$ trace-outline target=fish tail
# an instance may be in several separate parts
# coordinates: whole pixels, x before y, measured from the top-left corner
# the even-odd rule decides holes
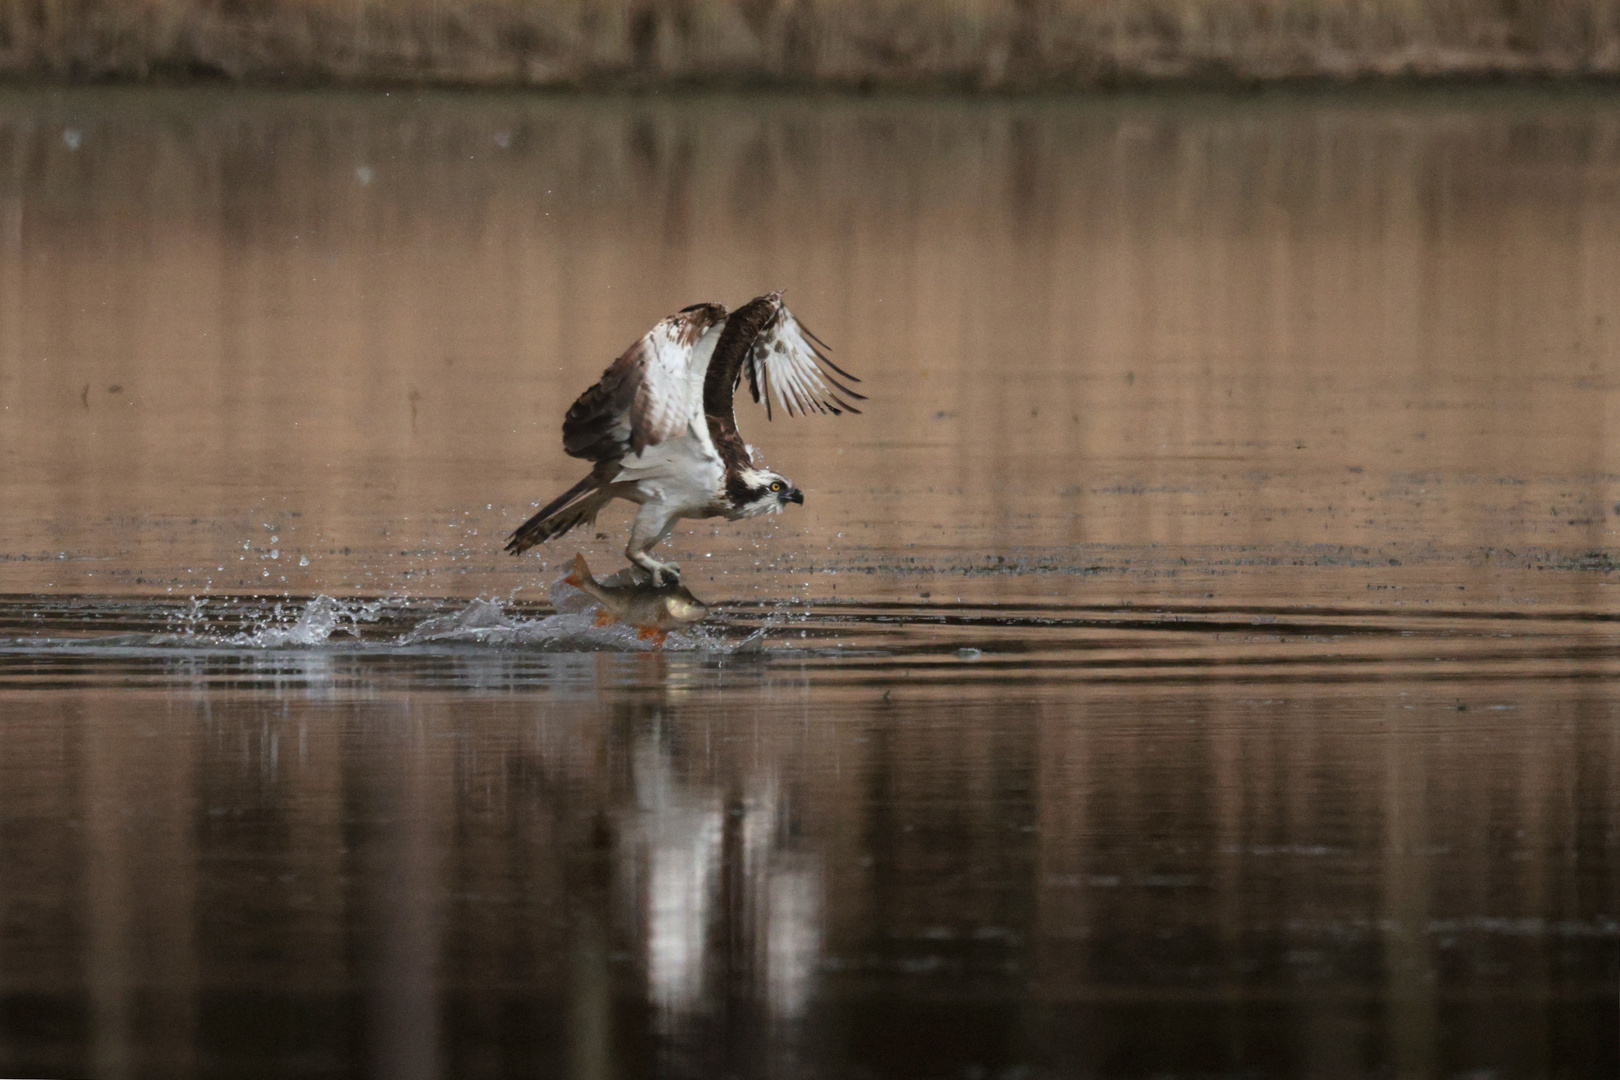
[[[582,553],[576,553],[572,570],[568,576],[563,579],[564,583],[576,588],[582,588],[588,583],[592,585],[596,584],[585,559]]]

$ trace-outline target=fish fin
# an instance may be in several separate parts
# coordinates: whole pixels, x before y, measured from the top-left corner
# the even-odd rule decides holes
[[[643,626],[637,628],[637,639],[643,641],[652,641],[655,646],[662,646],[667,636],[667,632],[655,626]]]
[[[617,617],[610,611],[604,607],[599,610],[596,616],[595,623],[596,627],[603,627],[611,625],[618,621]]]
[[[586,583],[594,583],[594,578],[582,553],[576,552],[573,562],[571,574],[564,581],[577,588]]]

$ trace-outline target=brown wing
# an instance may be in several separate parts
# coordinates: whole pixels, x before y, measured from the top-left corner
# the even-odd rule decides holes
[[[703,405],[712,440],[729,471],[752,465],[751,456],[735,425],[734,396],[746,366],[753,400],[766,403],[768,419],[772,414],[770,398],[772,388],[788,414],[813,412],[860,412],[833,393],[833,389],[854,400],[867,399],[837,382],[821,365],[852,382],[861,381],[831,363],[824,354],[809,343],[815,336],[801,326],[783,304],[780,291],[752,300],[729,316],[709,363],[703,386]]]
[[[772,314],[769,298],[762,297],[748,303],[728,317],[710,360],[703,385],[703,406],[712,441],[729,474],[752,465],[751,455],[737,429],[734,411],[734,397],[744,363],[758,334]]]
[[[684,433],[692,418],[690,363],[694,349],[705,333],[727,316],[723,305],[699,303],[665,319],[609,366],[596,384],[582,394],[568,410],[563,425],[564,452],[578,458],[601,461],[635,453]]]

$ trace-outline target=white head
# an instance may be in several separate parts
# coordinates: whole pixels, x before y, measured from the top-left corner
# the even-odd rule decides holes
[[[766,469],[743,468],[727,479],[727,494],[740,517],[750,517],[771,513],[780,513],[788,502],[803,504],[804,496],[786,477]]]

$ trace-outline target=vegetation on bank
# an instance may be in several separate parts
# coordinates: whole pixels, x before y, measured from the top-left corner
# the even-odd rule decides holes
[[[1620,0],[0,0],[0,78],[85,81],[214,77],[263,83],[388,82],[506,86],[783,85],[1054,89],[1146,81],[1469,76],[1613,76],[1620,73]]]

